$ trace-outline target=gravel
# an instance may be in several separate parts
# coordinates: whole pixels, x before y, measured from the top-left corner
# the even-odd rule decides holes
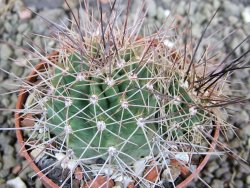
[[[51,21],[49,22],[54,22],[57,24],[62,24],[67,26],[69,22],[68,21],[67,15],[65,15],[65,11],[62,9],[56,8],[58,9],[47,9],[40,12],[39,11],[39,15],[38,15],[31,21],[33,30],[34,33],[43,34],[49,34],[48,25],[51,25],[45,20],[48,19]]]
[[[63,0],[24,0],[22,1],[16,1],[12,8],[1,14],[0,19],[0,38],[6,43],[0,43],[0,67],[15,74],[20,77],[26,75],[28,70],[23,69],[26,63],[25,58],[30,56],[17,46],[28,47],[27,41],[32,42],[41,47],[46,43],[38,36],[32,35],[32,32],[39,34],[49,34],[51,28],[49,24],[40,17],[26,9],[24,5],[29,7],[40,15],[56,23],[61,24],[69,25],[69,11]],[[219,48],[228,53],[248,35],[250,30],[250,0],[230,0],[226,1],[216,0],[209,0],[201,2],[197,0],[193,0],[190,6],[189,17],[192,22],[192,33],[194,38],[199,38],[204,28],[216,9],[221,6],[221,10],[214,19],[208,29],[206,36],[213,34],[209,39],[204,41],[201,45],[210,44],[215,44],[221,40]],[[6,132],[0,132],[0,187],[7,187],[8,182],[15,181],[21,181],[25,183],[23,187],[38,188],[42,187],[40,180],[36,178],[32,180],[30,178],[33,172],[30,168],[26,168],[27,162],[22,160],[17,154],[20,149],[14,146],[16,142],[15,133],[12,131]],[[233,157],[222,157],[223,159],[213,157],[202,172],[201,176],[212,188],[233,187],[250,187],[250,165],[243,162],[237,162]],[[228,147],[239,156],[250,163],[250,107],[248,103],[243,103],[228,107],[229,113],[235,115],[228,118],[235,127],[235,132],[239,135],[239,141],[233,133],[228,133]],[[147,0],[148,10],[146,22],[152,30],[157,26],[161,26],[161,20],[169,14],[176,14],[177,21],[183,21],[187,20],[188,3],[184,0],[159,0],[151,1]],[[231,87],[240,91],[234,91],[238,94],[242,94],[250,96],[250,70],[242,70],[231,75]],[[0,71],[0,93],[8,92],[16,89],[14,79]],[[16,94],[9,95],[0,95],[0,108],[15,108]],[[13,117],[10,111],[0,111],[0,127],[13,127]],[[250,49],[250,44],[245,43],[233,55],[235,57],[245,51]],[[201,181],[197,180],[196,182],[192,182],[189,187],[205,187]],[[138,1],[131,1],[134,3],[131,10],[134,15],[137,10],[138,6]],[[126,1],[118,1],[120,8],[125,7]],[[78,0],[69,2],[73,8],[77,5]],[[0,10],[4,5],[5,1],[0,1]],[[25,39],[24,35],[30,37],[31,41]],[[14,63],[10,58],[17,59]],[[249,58],[246,65],[250,64]],[[96,5],[92,1],[91,6]],[[183,28],[182,23],[179,28]],[[228,34],[235,31],[232,35]],[[225,40],[221,39],[228,36]],[[54,43],[49,45],[53,47]]]
[[[223,180],[218,179],[214,179],[212,182],[211,187],[216,188],[220,188],[224,187],[224,185]]]

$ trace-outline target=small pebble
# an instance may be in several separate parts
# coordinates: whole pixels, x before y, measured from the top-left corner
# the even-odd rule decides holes
[[[115,184],[115,185],[125,187],[129,187],[127,186],[131,185],[132,181],[133,181],[130,177],[122,175],[118,175],[118,176],[114,178]]]
[[[243,127],[243,133],[247,135],[248,136],[250,136],[250,125],[249,124]]]
[[[10,23],[6,21],[5,23],[4,21],[4,27],[7,32],[10,33],[12,32],[12,28],[13,28],[11,24]]]
[[[7,182],[5,183],[13,188],[27,188],[27,187],[20,177],[18,177],[7,181]]]
[[[224,12],[225,16],[229,15],[233,15],[237,17],[239,17],[241,12],[239,9],[239,6],[236,6],[238,5],[233,2],[228,0],[227,1],[223,1],[224,8],[225,10]]]
[[[13,52],[12,51],[11,47],[9,45],[5,44],[1,44],[0,47],[0,58],[4,60],[5,60],[9,59]]]
[[[17,28],[18,32],[21,33],[25,31],[28,27],[29,26],[28,23],[24,23],[20,24]]]
[[[144,170],[146,166],[146,161],[144,160],[139,160],[135,162],[134,162],[133,166],[135,174],[137,175],[135,176],[142,176]]]
[[[179,153],[175,154],[175,159],[184,163],[188,163],[189,161],[189,155],[186,153]]]
[[[18,15],[16,14],[12,14],[11,17],[11,24],[14,26],[16,26],[18,22]]]
[[[179,168],[173,166],[169,166],[169,167],[165,169],[162,173],[161,177],[163,181],[165,180],[169,182],[173,182],[179,177],[181,173],[179,169]]]
[[[17,65],[19,67],[25,67],[27,64],[27,60],[26,60],[23,58],[19,58],[14,61],[15,65]]]
[[[215,171],[215,175],[217,178],[221,178],[223,174],[224,174],[230,170],[229,167],[222,167],[220,168]]]
[[[25,8],[21,9],[18,13],[19,17],[21,20],[25,20],[31,18],[32,14],[33,13],[29,10]]]
[[[247,184],[250,185],[250,175],[248,175],[246,179]]]
[[[9,169],[15,166],[16,165],[16,161],[14,157],[10,155],[3,155],[3,162],[4,166],[3,164],[3,169]]]
[[[63,9],[56,8],[58,9],[54,9],[44,10],[39,13],[39,15],[45,18],[45,19],[49,19],[50,21],[55,22],[58,24],[62,24],[63,23],[67,26],[69,22],[69,21]],[[42,34],[47,33],[47,35],[49,31],[48,28],[48,24],[45,20],[38,16],[37,16],[31,21],[33,29],[33,30],[35,33]]]
[[[239,172],[243,173],[250,174],[250,166],[248,164],[242,163],[241,164],[241,165],[239,169]]]
[[[213,0],[213,7],[216,9],[220,7],[221,5],[221,4],[220,0]]]
[[[23,68],[16,66],[13,64],[11,64],[11,72],[18,77],[21,77],[23,73]]]
[[[37,178],[35,181],[35,187],[38,188],[44,188],[44,186],[43,186],[41,181],[40,178]]]
[[[244,184],[242,180],[238,179],[234,181],[235,186],[238,188],[244,188]]]
[[[208,163],[208,170],[211,174],[212,173],[217,169],[219,168],[219,166],[216,161],[211,161],[213,162]]]
[[[33,149],[30,154],[31,156],[35,161],[37,163],[44,155],[45,154],[44,151],[45,148],[43,147],[44,148],[38,147],[34,149]]]
[[[224,186],[224,182],[223,181],[218,179],[214,179],[211,185],[211,187],[216,188],[223,188]]]
[[[2,179],[6,179],[6,178],[10,173],[9,169],[1,169],[0,172],[0,178]]]
[[[155,1],[147,0],[146,1],[146,3],[148,12],[147,12],[150,17],[152,17],[156,16],[157,12],[156,11],[157,9]]]
[[[19,164],[17,165],[14,167],[13,166],[12,173],[14,174],[18,174],[18,171],[19,173],[22,168],[23,167]]]
[[[247,7],[243,10],[242,15],[243,19],[245,23],[249,23],[250,21],[250,7]]]

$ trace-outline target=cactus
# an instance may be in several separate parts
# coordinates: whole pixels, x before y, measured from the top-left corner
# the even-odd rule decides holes
[[[137,24],[129,28],[125,23],[122,30],[116,19],[115,14],[111,14],[109,20],[97,22],[88,14],[83,27],[76,23],[72,23],[72,29],[62,28],[54,24],[58,31],[57,40],[59,45],[52,59],[37,53],[44,61],[45,70],[38,70],[38,85],[27,86],[30,94],[24,106],[23,115],[31,114],[35,121],[34,130],[25,132],[29,135],[26,144],[32,148],[45,148],[46,154],[59,160],[54,165],[60,164],[62,168],[67,168],[71,170],[71,177],[79,166],[85,175],[83,179],[85,184],[90,177],[86,177],[90,171],[96,178],[103,179],[107,178],[98,176],[103,174],[114,180],[122,174],[122,182],[125,188],[130,181],[144,188],[150,185],[162,185],[160,171],[169,170],[170,182],[174,182],[175,178],[171,174],[171,160],[176,160],[187,169],[186,175],[192,173],[192,156],[196,155],[200,157],[206,154],[218,154],[211,144],[213,132],[218,125],[222,129],[231,127],[223,119],[220,108],[228,99],[225,92],[225,75],[230,71],[238,68],[239,64],[222,66],[221,62],[202,56],[199,60],[195,58],[200,41],[193,51],[187,42],[182,46],[175,46],[169,45],[169,34],[164,28],[160,28],[154,35],[139,35],[140,29],[137,28],[141,21],[137,20]],[[156,171],[157,177],[148,177],[152,169]],[[112,173],[102,171],[107,167]],[[137,170],[138,163],[142,170]],[[29,141],[37,140],[35,144]],[[96,169],[93,164],[101,168]],[[68,179],[65,180],[61,185],[65,184]],[[33,111],[39,109],[39,113]],[[203,31],[201,38],[205,35]],[[222,62],[227,60],[226,56]],[[50,147],[46,148],[49,143]]]
[[[160,153],[159,148],[155,147],[154,139],[165,142],[167,138],[167,132],[171,135],[176,134],[171,140],[177,140],[177,137],[187,133],[188,129],[192,129],[196,124],[200,124],[205,121],[210,121],[211,114],[196,107],[202,103],[195,103],[188,91],[181,83],[184,78],[179,77],[182,70],[174,68],[172,62],[167,58],[161,63],[157,63],[156,58],[150,60],[150,56],[157,56],[152,47],[148,50],[146,56],[140,41],[134,41],[128,46],[116,46],[120,50],[110,58],[105,59],[101,58],[99,62],[90,61],[103,46],[95,44],[101,44],[101,38],[93,38],[94,44],[86,44],[91,47],[86,49],[86,54],[90,54],[90,57],[80,55],[78,51],[73,51],[68,54],[64,63],[57,61],[52,73],[51,86],[54,88],[51,94],[55,97],[49,99],[44,106],[47,108],[47,118],[50,128],[55,135],[66,135],[67,146],[73,150],[77,157],[82,158],[95,158],[100,157],[107,160],[111,152],[117,152],[117,157],[125,163],[131,163],[142,157]],[[168,131],[174,123],[179,124],[180,130]],[[101,51],[98,55],[102,57],[106,56]]]
[[[129,41],[126,36],[124,44],[120,44],[121,33],[117,30],[111,30],[118,39],[113,41],[105,35],[106,46],[109,42],[109,52],[103,51],[105,47],[101,36],[88,37],[84,38],[85,45],[84,52],[79,51],[76,47],[67,46],[67,52],[58,50],[57,60],[48,66],[49,73],[43,74],[47,81],[48,93],[40,99],[43,103],[43,108],[45,112],[46,126],[50,134],[60,143],[59,153],[67,153],[71,151],[76,161],[96,161],[100,159],[106,164],[102,168],[116,169],[116,173],[122,173],[131,177],[141,178],[142,185],[155,180],[148,180],[146,173],[142,174],[135,168],[135,164],[142,159],[146,159],[145,165],[153,169],[156,161],[161,169],[168,164],[166,160],[178,158],[178,154],[185,153],[193,154],[192,148],[198,153],[207,152],[210,142],[203,131],[211,131],[215,128],[213,122],[219,119],[213,112],[204,108],[210,102],[206,96],[208,92],[195,92],[192,77],[197,78],[201,75],[195,74],[186,76],[187,71],[190,60],[183,61],[175,50],[168,47],[164,44],[165,37],[151,38],[135,38]],[[129,172],[123,172],[127,167]],[[209,91],[210,95],[215,94]],[[97,174],[101,173],[100,168]]]

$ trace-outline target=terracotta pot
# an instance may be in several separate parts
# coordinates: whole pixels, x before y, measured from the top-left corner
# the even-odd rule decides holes
[[[26,159],[35,172],[39,177],[45,186],[45,187],[50,188],[59,188],[59,186],[57,185],[51,180],[45,176],[34,162],[27,150],[25,144],[22,131],[18,128],[21,128],[22,115],[20,112],[16,112],[15,115],[15,127],[17,128],[16,133],[18,141],[21,146],[20,155],[26,158]],[[46,63],[45,62],[41,62],[41,63],[36,66],[35,65],[35,70],[32,71],[29,75],[27,79],[28,82],[33,83],[37,81],[37,76],[38,78],[37,72],[45,68]],[[28,96],[29,95],[27,91],[26,90],[21,88],[18,97],[16,107],[17,111],[19,109],[23,109],[23,107]],[[47,58],[52,59],[55,54],[56,56],[56,53],[53,53]]]
[[[209,153],[208,155],[207,155],[203,158],[201,162],[198,166],[196,170],[190,175],[179,184],[175,187],[178,188],[184,188],[193,180],[198,177],[198,175],[203,168],[204,168],[208,161],[210,157]],[[211,152],[214,151],[215,147],[216,147],[216,143],[218,139],[219,135],[219,126],[216,126],[214,131],[213,138],[212,142],[211,142],[209,151]]]
[[[24,143],[25,143],[22,132],[19,128],[21,127],[22,115],[20,112],[16,112],[15,115],[15,127],[17,128],[16,133],[18,141],[21,146],[21,150],[20,152],[21,156],[25,157],[29,164],[41,179],[44,185],[48,188],[58,188],[60,187],[51,180],[45,176],[34,162],[30,155],[29,154]],[[180,184],[176,185],[176,188],[183,188],[187,186],[191,181],[197,177],[199,173],[204,167],[208,161],[210,157],[210,155],[206,155],[202,160],[195,171],[181,182]],[[37,71],[41,71],[48,65],[44,62],[42,62],[36,66],[34,70],[30,73],[27,79],[28,82],[33,83],[37,81]],[[21,89],[19,93],[18,100],[17,99],[16,109],[23,109],[23,107],[28,96],[28,92],[25,91],[25,89]],[[211,143],[209,151],[213,151],[216,146],[216,142],[219,136],[219,126],[216,126],[213,135],[213,139]],[[53,62],[53,58],[57,53],[56,52],[51,54],[48,58],[49,59]],[[152,170],[152,172],[150,172],[150,177],[155,177],[155,175],[151,173],[155,172],[158,176],[158,170]],[[131,183],[128,187],[132,188],[135,186]],[[99,182],[96,182],[95,185],[99,185]],[[99,188],[97,187],[91,186],[93,187],[91,188]],[[97,178],[95,179],[99,179],[101,178]],[[103,180],[103,178],[100,179]]]

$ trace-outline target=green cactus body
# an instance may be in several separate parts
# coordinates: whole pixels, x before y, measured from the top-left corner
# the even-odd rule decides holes
[[[187,91],[179,85],[178,73],[158,79],[156,75],[164,69],[164,76],[169,74],[164,65],[157,65],[150,63],[140,62],[139,54],[143,52],[139,48],[132,49],[126,49],[123,53],[119,54],[119,60],[124,65],[120,65],[111,61],[104,65],[92,63],[90,57],[82,57],[77,53],[72,53],[65,63],[58,62],[58,67],[54,69],[55,77],[50,81],[54,88],[53,93],[55,97],[47,102],[47,116],[52,133],[59,136],[67,135],[67,147],[72,149],[78,158],[99,158],[108,159],[109,155],[109,148],[115,148],[119,159],[128,164],[142,157],[159,153],[159,148],[154,148],[153,138],[167,139],[166,131],[167,133],[173,122],[179,123],[182,129],[171,131],[171,136],[176,138],[184,134],[186,129],[191,126],[204,120],[204,110],[199,110],[197,114],[190,117],[188,111],[191,105],[195,105]],[[179,96],[180,100],[180,104],[173,104],[172,98],[159,97],[159,94],[163,96]],[[98,47],[94,46],[91,50],[92,56],[98,56]],[[160,121],[150,121],[161,117],[166,116]],[[173,80],[167,85],[170,77]]]

